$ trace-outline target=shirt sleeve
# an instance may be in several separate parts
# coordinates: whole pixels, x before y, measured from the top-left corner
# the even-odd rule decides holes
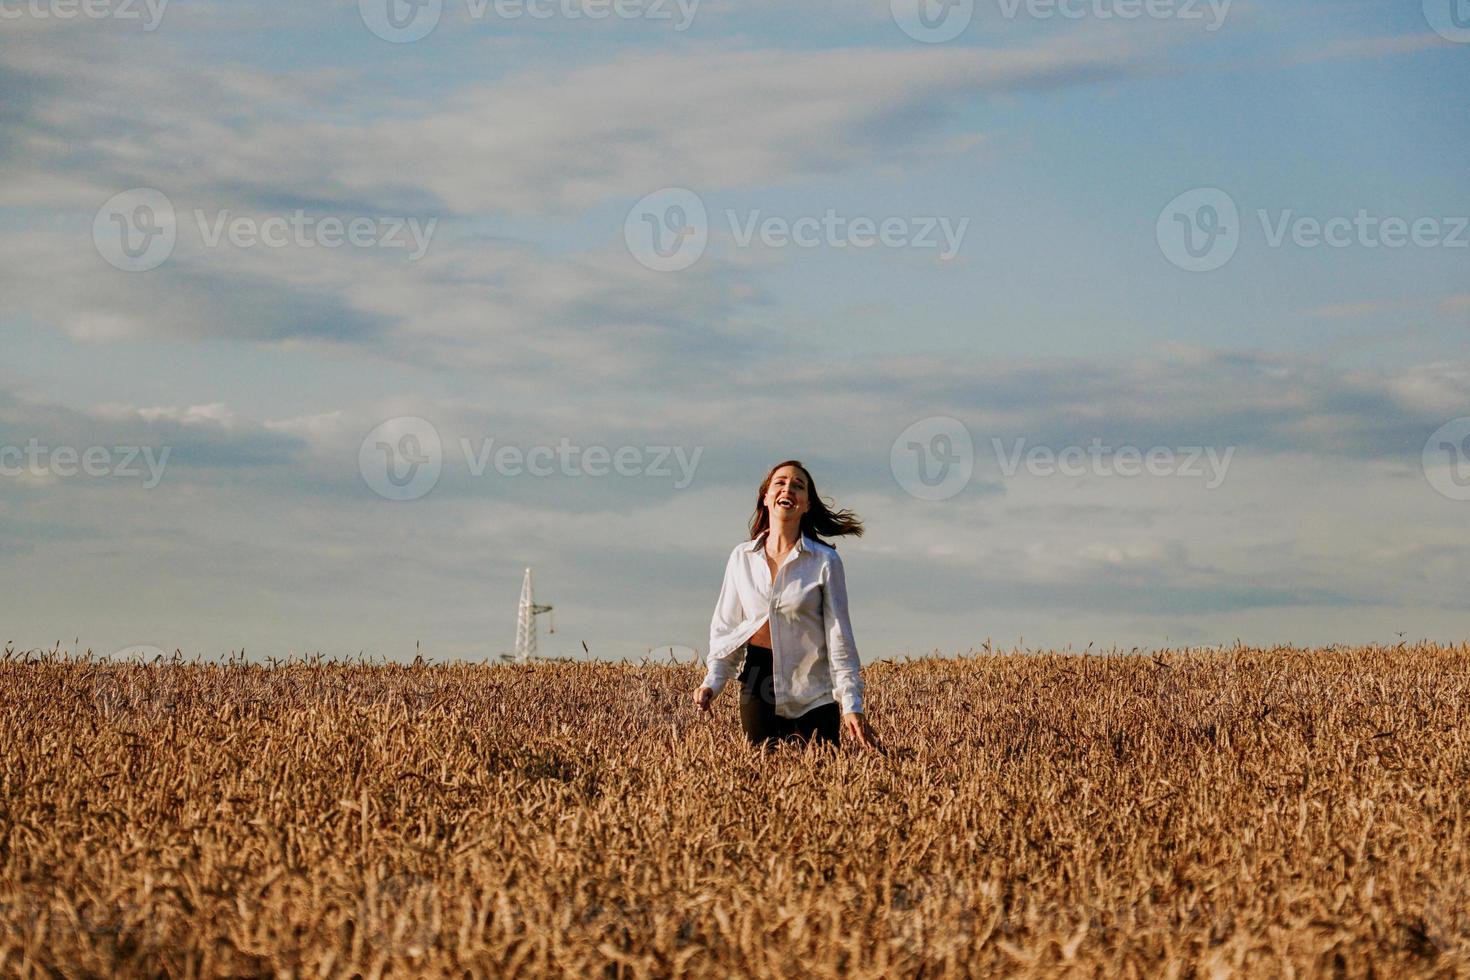
[[[737,579],[741,549],[735,548],[729,557],[719,595],[711,621],[709,655],[707,661],[707,670],[703,684],[718,695],[736,670],[736,660],[742,645],[734,641],[743,624],[744,608],[740,598]]]
[[[834,552],[825,566],[823,586],[823,610],[827,649],[830,662],[834,694],[844,714],[863,711],[864,686],[860,671],[860,663],[849,621],[845,574],[840,556]]]

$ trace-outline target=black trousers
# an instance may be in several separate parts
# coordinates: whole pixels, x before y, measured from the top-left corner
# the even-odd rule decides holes
[[[782,741],[804,744],[814,739],[821,743],[829,743],[834,747],[839,746],[840,710],[836,703],[820,705],[793,719],[782,717],[775,712],[772,650],[749,644],[739,680],[741,685],[740,713],[743,730],[753,746]]]

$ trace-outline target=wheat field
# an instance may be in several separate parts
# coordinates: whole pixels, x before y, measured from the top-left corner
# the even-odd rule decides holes
[[[1460,976],[1470,973],[1470,870],[1465,809],[1470,772],[1470,646],[1185,650],[1149,655],[990,653],[866,664],[869,715],[885,753],[779,746],[763,754],[742,739],[733,684],[703,717],[688,703],[703,671],[696,665],[539,662],[525,665],[137,664],[8,650],[0,667],[3,809],[0,813],[0,974],[30,976],[768,976]]]

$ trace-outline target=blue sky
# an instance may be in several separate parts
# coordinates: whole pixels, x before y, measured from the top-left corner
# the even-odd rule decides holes
[[[349,654],[485,658],[510,648],[521,573],[530,564],[558,621],[542,652],[628,656],[671,645],[703,649],[725,555],[742,534],[764,469],[789,455],[809,463],[821,493],[866,518],[869,534],[841,542],[863,659],[998,646],[1365,642],[1466,637],[1469,503],[1437,448],[1470,413],[1469,45],[1442,3],[1237,2],[1193,20],[1159,0],[1160,16],[1119,17],[1131,0],[1073,0],[1062,17],[1043,1],[980,0],[955,38],[927,44],[905,32],[908,0],[699,2],[684,31],[650,17],[570,17],[559,0],[547,18],[476,16],[470,0],[448,0],[426,37],[393,44],[369,28],[388,0],[301,5],[171,0],[147,31],[148,5],[97,0],[98,17],[62,17],[54,0],[0,0],[0,622],[16,645]],[[540,477],[473,463],[489,439],[522,451],[564,443],[636,454],[636,476],[579,469]],[[635,238],[642,218],[668,219],[671,188],[695,195],[708,244],[681,269],[649,268]],[[437,480],[413,499],[385,499],[376,442],[403,451],[411,417],[432,427]],[[107,229],[140,216],[138,190],[162,195],[178,233],[156,267],[131,272]],[[848,231],[806,247],[732,232],[755,221],[820,221],[826,214],[898,228],[894,242],[859,248]],[[1205,228],[1199,193],[1221,194],[1238,216],[1208,272],[1181,268],[1168,228]],[[1120,476],[1110,455],[1061,473],[1046,458],[1094,444],[1159,452],[1159,472]],[[908,443],[952,449],[956,424],[969,442],[939,500]],[[365,243],[324,248],[320,222],[366,220]],[[300,211],[308,229],[274,247],[249,236]],[[938,221],[963,230],[951,257],[914,241]],[[1426,233],[1398,248],[1374,247],[1386,219]],[[687,481],[652,464],[663,447],[694,463]],[[429,232],[420,253],[386,244],[411,222]],[[158,480],[124,458],[169,451]],[[1300,244],[1337,218],[1342,245]],[[67,462],[94,448],[92,476]],[[1008,452],[1043,454],[1007,472]],[[246,237],[209,237],[236,220]]]

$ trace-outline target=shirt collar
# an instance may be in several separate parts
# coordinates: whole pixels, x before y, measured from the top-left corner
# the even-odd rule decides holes
[[[748,553],[754,553],[762,549],[765,541],[769,534],[769,529],[761,532],[758,536],[747,543],[746,549]],[[811,544],[807,535],[804,531],[797,539],[794,550],[800,552],[811,552]]]

